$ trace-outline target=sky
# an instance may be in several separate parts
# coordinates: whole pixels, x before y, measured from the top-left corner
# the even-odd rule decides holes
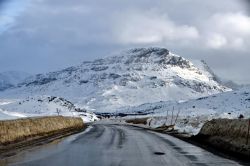
[[[241,84],[250,84],[250,11],[249,0],[211,0],[207,1],[195,0],[116,0],[21,0],[0,0],[0,71],[7,71],[12,70],[23,71],[34,74],[52,71],[79,64],[83,61],[109,56],[124,50],[137,47],[164,47],[168,49],[172,52],[191,60],[196,59],[205,60],[215,73],[222,78],[234,81]]]

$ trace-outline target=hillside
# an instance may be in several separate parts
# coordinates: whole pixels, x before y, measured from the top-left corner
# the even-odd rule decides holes
[[[159,126],[164,124],[169,125],[171,124],[172,114],[173,110],[173,117],[172,125],[175,120],[177,115],[178,115],[176,124],[176,128],[180,130],[180,131],[184,131],[189,133],[194,134],[198,133],[204,123],[209,120],[221,118],[236,119],[242,115],[242,118],[250,118],[250,88],[243,88],[236,91],[232,91],[195,99],[189,100],[184,102],[182,101],[171,101],[152,103],[147,103],[136,107],[132,107],[124,109],[119,110],[118,113],[133,114],[147,114],[146,117],[158,117],[153,119],[155,126]]]
[[[62,97],[76,104],[80,107],[91,111],[100,112],[113,112],[120,108],[130,106],[135,106],[146,103],[152,102],[180,100],[186,100],[224,92],[230,90],[217,82],[215,75],[211,71],[206,64],[201,61],[196,65],[182,57],[174,54],[163,48],[138,48],[125,51],[118,55],[89,62],[83,62],[81,65],[68,68],[60,71],[37,75],[18,85],[17,88],[0,93],[0,98],[25,98],[29,96],[37,96],[41,95],[56,96]]]

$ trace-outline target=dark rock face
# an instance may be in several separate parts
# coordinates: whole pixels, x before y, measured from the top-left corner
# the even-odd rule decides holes
[[[34,85],[32,86],[41,85],[48,84],[49,83],[58,80],[55,78],[43,78],[36,80],[25,85],[27,86],[31,86]]]
[[[88,80],[82,80],[81,79],[80,84],[85,84],[89,82]]]
[[[138,63],[151,63],[153,62],[159,65],[162,65],[166,67],[166,65],[177,66],[181,67],[182,68],[190,68],[191,66],[190,62],[181,57],[174,56],[168,55],[170,54],[168,50],[164,48],[137,48],[129,51],[128,53],[133,55],[126,61],[125,60],[125,64]],[[156,58],[159,60],[154,61],[154,57],[156,60]]]
[[[95,66],[91,68],[91,70],[96,71],[103,71],[108,69],[108,66]]]
[[[133,49],[129,51],[128,50],[128,54],[132,56],[125,61],[125,64],[138,63],[151,63],[153,62],[151,58],[154,57],[162,58],[162,59],[166,58],[169,54],[169,51],[167,49],[163,48],[135,48],[137,49]]]
[[[168,55],[169,53],[170,52],[166,49],[164,48],[153,47],[149,48],[138,48],[132,49],[128,52],[140,54],[141,57],[148,55],[152,53],[156,53],[156,54],[161,56],[164,55]]]
[[[204,64],[203,65],[208,72],[212,75],[212,80],[216,81],[217,82],[221,83],[221,81],[218,76],[214,73],[204,60],[202,60],[200,61]]]
[[[210,90],[215,90],[223,92],[221,90],[214,86],[209,86],[211,85],[206,84],[196,81],[192,81],[192,82],[185,80],[182,79],[178,77],[176,77],[174,81],[175,84],[183,87],[187,87],[199,93],[203,93]]]
[[[121,76],[121,75],[113,73],[110,73],[109,76],[109,78],[116,79],[120,78]]]
[[[191,67],[190,62],[186,60],[181,57],[176,58],[178,57],[172,57],[168,62],[167,64],[173,65],[174,66],[178,66],[182,68],[190,68]]]

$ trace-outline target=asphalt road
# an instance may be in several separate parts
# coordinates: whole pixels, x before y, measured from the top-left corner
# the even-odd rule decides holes
[[[41,146],[12,157],[2,162],[2,165],[38,166],[187,166],[219,166],[236,166],[241,164],[234,161],[222,158],[195,146],[167,135],[149,131],[139,128],[130,126],[106,124],[96,124],[83,133],[71,136],[59,142]]]

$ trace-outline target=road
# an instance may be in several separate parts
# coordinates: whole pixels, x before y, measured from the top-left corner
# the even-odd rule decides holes
[[[234,161],[222,158],[195,146],[165,134],[161,134],[135,127],[122,125],[106,124],[97,124],[90,127],[86,132],[71,136],[59,142],[43,145],[20,154],[5,160],[1,165],[36,166],[187,166],[211,166],[215,165],[226,166],[236,166],[241,164]]]

